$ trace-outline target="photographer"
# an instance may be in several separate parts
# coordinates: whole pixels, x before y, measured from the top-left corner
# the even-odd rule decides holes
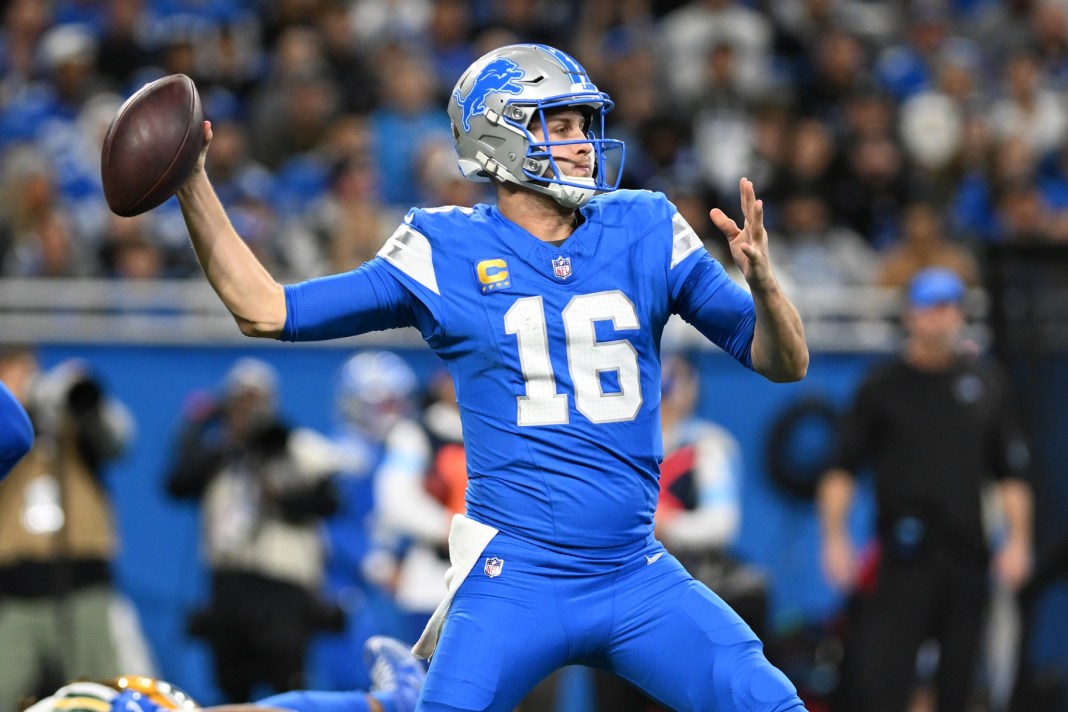
[[[36,431],[36,443],[0,485],[0,641],[19,641],[18,646],[0,645],[0,709],[13,709],[19,698],[79,676],[100,677],[118,674],[120,662],[110,618],[115,598],[110,567],[119,544],[103,479],[106,464],[123,452],[133,428],[126,409],[103,392],[102,387],[84,363],[70,360],[41,375],[34,353],[28,349],[12,349],[0,354],[0,377],[29,412]]]
[[[290,429],[277,415],[276,394],[277,375],[271,366],[254,358],[239,359],[227,375],[219,402],[201,395],[191,399],[167,487],[172,495],[201,500],[204,553],[212,573],[211,598],[208,608],[192,615],[190,633],[205,637],[213,649],[216,681],[228,702],[248,700],[261,682],[280,692],[304,687],[305,656],[311,634],[318,628],[338,625],[338,613],[320,602],[324,555],[320,518],[336,511],[337,497],[332,477],[338,467],[333,447],[325,437],[306,429]]]

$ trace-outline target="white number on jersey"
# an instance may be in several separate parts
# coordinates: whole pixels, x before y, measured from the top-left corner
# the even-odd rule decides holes
[[[633,303],[620,290],[575,296],[562,311],[569,370],[574,384],[576,409],[594,423],[618,422],[635,419],[642,403],[637,353],[632,344],[625,339],[603,342],[596,341],[595,322],[611,320],[616,330],[633,330],[640,327]],[[520,426],[564,424],[569,421],[568,395],[557,392],[549,351],[548,333],[542,297],[519,298],[506,313],[504,319],[506,333],[516,335],[520,362],[525,385],[525,395],[517,397],[517,421]],[[614,372],[618,375],[619,391],[606,393],[602,390],[601,373]]]

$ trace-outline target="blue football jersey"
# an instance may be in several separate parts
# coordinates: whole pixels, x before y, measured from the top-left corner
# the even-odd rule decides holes
[[[642,191],[619,191],[597,197],[582,210],[584,221],[560,247],[540,240],[505,218],[496,207],[413,209],[379,253],[379,259],[431,315],[423,336],[450,368],[462,414],[469,479],[467,495],[468,516],[549,547],[592,556],[626,555],[644,544],[652,530],[658,491],[658,463],[661,458],[659,342],[663,329],[697,265],[704,264],[701,300],[716,300],[713,322],[702,329],[747,364],[753,325],[752,300],[703,249],[699,239],[663,195]]]

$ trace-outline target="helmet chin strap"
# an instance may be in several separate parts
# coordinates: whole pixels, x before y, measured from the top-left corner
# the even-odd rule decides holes
[[[571,185],[551,184],[542,188],[563,207],[574,209],[580,208],[590,201],[596,193],[594,186],[596,181],[591,177],[575,177],[568,180],[581,183],[589,183],[590,187],[588,188]]]
[[[563,207],[570,209],[578,209],[588,203],[597,193],[595,186],[597,181],[592,177],[571,177],[567,179],[576,183],[589,184],[588,188],[583,186],[554,183],[539,184],[529,180],[520,180],[503,166],[495,161],[487,160],[483,168],[486,174],[520,187],[544,194],[550,197]]]

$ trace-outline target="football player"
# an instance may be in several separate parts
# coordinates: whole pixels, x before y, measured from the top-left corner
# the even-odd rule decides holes
[[[200,163],[178,194],[192,242],[207,278],[246,335],[296,341],[327,339],[414,325],[452,374],[462,418],[468,470],[466,513],[453,518],[448,592],[414,649],[432,660],[419,702],[422,710],[511,710],[538,681],[560,666],[579,663],[612,671],[674,709],[803,710],[792,683],[766,660],[758,637],[715,593],[694,580],[652,535],[662,449],[659,417],[660,337],[669,315],[679,314],[744,366],[773,381],[797,381],[807,372],[808,352],[799,315],[780,287],[770,263],[762,206],[749,179],[740,179],[742,227],[716,208],[710,218],[725,234],[749,291],[735,284],[663,194],[619,189],[611,173],[622,161],[622,142],[604,138],[605,116],[613,104],[572,57],[551,47],[527,44],[499,48],[478,59],[459,79],[448,105],[461,171],[472,180],[494,182],[496,205],[412,209],[375,258],[352,272],[281,287],[234,231]]]

